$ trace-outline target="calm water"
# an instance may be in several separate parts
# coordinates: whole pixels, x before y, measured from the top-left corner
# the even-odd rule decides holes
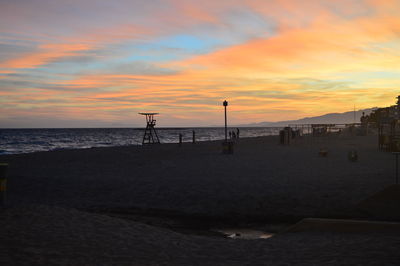
[[[27,153],[39,151],[46,151],[60,149],[76,149],[96,147],[122,146],[131,145],[141,145],[144,129],[124,128],[96,128],[84,129],[0,129],[0,155],[5,154]],[[183,134],[183,142],[192,142],[192,131],[194,130],[196,134],[196,141],[200,141],[219,140],[224,138],[224,128],[159,128],[157,130],[161,143],[177,143],[179,134]],[[240,137],[252,137],[274,135],[278,134],[280,128],[240,128]]]

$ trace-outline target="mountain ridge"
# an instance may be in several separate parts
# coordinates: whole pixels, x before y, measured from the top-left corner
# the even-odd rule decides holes
[[[367,115],[371,113],[374,110],[378,109],[378,107],[374,107],[372,108],[362,109],[355,111],[350,111],[342,113],[330,113],[318,116],[312,117],[305,117],[300,119],[294,120],[289,120],[273,122],[266,122],[268,121],[254,123],[235,125],[241,127],[278,127],[287,126],[290,124],[342,124],[355,123],[353,122],[359,123],[363,112]]]

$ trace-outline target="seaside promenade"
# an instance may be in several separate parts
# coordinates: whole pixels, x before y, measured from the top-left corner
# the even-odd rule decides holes
[[[278,136],[239,139],[232,155],[222,154],[221,141],[215,141],[180,145],[174,144],[69,150],[2,156],[1,160],[10,163],[7,204],[0,213],[0,262],[4,265],[24,264],[155,265],[274,265],[282,264],[295,265],[396,265],[400,260],[399,249],[399,235],[387,233],[356,233],[352,234],[304,232],[277,234],[268,240],[234,240],[217,237],[181,234],[142,220],[134,220],[110,214],[131,212],[173,214],[231,222],[292,223],[308,217],[366,219],[369,215],[357,208],[358,203],[394,182],[394,159],[392,154],[378,151],[377,136],[356,136],[334,135],[323,137],[304,137],[287,146],[278,144]],[[348,161],[348,150],[358,150],[358,162]],[[326,158],[317,154],[322,147],[328,151]]]

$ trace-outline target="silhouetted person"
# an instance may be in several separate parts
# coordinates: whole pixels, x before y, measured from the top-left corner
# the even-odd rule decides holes
[[[364,112],[362,112],[362,117],[361,115],[360,121],[363,125],[364,124],[368,121],[367,120]]]
[[[180,132],[179,135],[179,145],[183,144],[182,143],[182,138],[183,136]]]
[[[238,140],[239,138],[240,132],[239,128],[236,129],[237,133],[236,133]]]
[[[229,131],[229,138],[232,139],[232,131]]]

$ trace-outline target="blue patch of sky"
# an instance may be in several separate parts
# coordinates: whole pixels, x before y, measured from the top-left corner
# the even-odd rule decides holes
[[[136,54],[134,55],[128,56],[123,59],[122,61],[129,62],[133,61],[150,62],[165,62],[169,61],[176,60],[180,57],[175,54],[173,54],[151,55]]]
[[[206,52],[211,48],[216,45],[217,41],[212,39],[203,38],[199,38],[195,36],[191,35],[176,35],[164,39],[158,40],[156,43],[157,46],[178,49],[185,50],[191,52],[197,53]]]
[[[209,52],[212,48],[218,45],[220,41],[210,38],[201,38],[194,35],[174,35],[154,40],[152,43],[148,43],[136,46],[140,49],[146,51],[158,49],[171,51],[175,51],[175,53],[188,54],[196,54]]]
[[[125,61],[165,62],[175,60],[180,60],[192,56],[209,53],[217,49],[233,45],[239,44],[254,38],[264,38],[276,34],[275,25],[271,22],[266,20],[260,15],[252,12],[238,11],[229,14],[227,18],[229,26],[221,29],[216,29],[207,33],[199,30],[197,34],[179,34],[156,39],[150,42],[134,43],[124,49],[129,49],[134,52],[123,60]]]
[[[210,27],[206,24],[198,25],[192,28],[191,32],[183,32],[179,34],[164,36],[149,40],[143,41],[133,40],[114,47],[120,55],[111,59],[114,62],[126,63],[131,62],[138,61],[150,63],[159,63],[182,60],[186,58],[198,55],[210,53],[221,48],[239,44],[255,38],[267,38],[276,34],[276,25],[274,21],[258,13],[257,11],[244,7],[240,8],[233,8],[222,15],[224,23]]]
[[[124,62],[140,61],[152,63],[159,62],[165,62],[179,60],[195,55],[207,53],[212,51],[221,44],[220,40],[212,38],[208,38],[187,34],[177,34],[179,35],[166,36],[146,42],[137,42],[123,45],[118,48],[123,54],[127,54],[122,58],[116,58],[117,61]]]

